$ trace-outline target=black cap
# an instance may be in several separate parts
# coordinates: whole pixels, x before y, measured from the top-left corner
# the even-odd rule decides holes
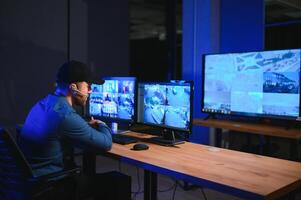
[[[59,83],[69,83],[82,82],[84,81],[88,83],[103,84],[104,82],[105,81],[99,78],[95,78],[90,68],[85,64],[78,61],[76,61],[72,60],[72,61],[64,63],[59,69],[56,77],[56,81]]]

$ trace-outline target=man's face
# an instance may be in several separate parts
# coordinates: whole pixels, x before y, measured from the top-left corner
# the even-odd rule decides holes
[[[90,84],[89,84],[86,82],[78,82],[76,83],[77,87],[77,91],[78,90],[76,95],[73,96],[74,102],[77,105],[83,106],[86,105],[86,102],[89,96],[89,95],[91,92]]]

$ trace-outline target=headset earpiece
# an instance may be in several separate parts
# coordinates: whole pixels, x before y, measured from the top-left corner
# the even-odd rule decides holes
[[[72,83],[69,87],[73,95],[77,95],[78,94],[78,90],[76,84]]]
[[[72,94],[77,96],[77,95],[86,97],[86,98],[90,95],[86,94],[85,94],[78,90],[78,88],[76,84],[72,83],[69,87],[71,89],[72,93]]]
[[[77,89],[76,83],[75,85],[74,83],[70,85],[70,89],[74,91],[78,90]]]

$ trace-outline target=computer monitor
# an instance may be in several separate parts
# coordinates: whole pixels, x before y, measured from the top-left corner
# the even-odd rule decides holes
[[[175,81],[171,82],[152,82],[138,83],[137,100],[137,123],[158,127],[162,129],[163,136],[167,143],[172,145],[175,144],[174,137],[174,131],[189,133],[191,132],[192,124],[192,117],[193,87],[193,83],[184,81]]]
[[[99,118],[105,118],[113,120],[132,121],[135,112],[135,87],[136,77],[106,77],[102,79],[106,82],[102,85],[92,84],[91,86],[92,92],[90,96],[89,103],[89,112],[90,116],[93,116]]]
[[[287,50],[258,51],[238,53],[212,54],[205,55],[203,61],[203,87],[202,112],[213,114],[249,116],[263,118],[277,118],[291,120],[300,120],[300,63],[301,49],[285,49]]]

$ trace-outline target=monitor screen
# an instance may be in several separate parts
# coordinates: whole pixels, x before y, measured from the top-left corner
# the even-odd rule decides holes
[[[182,131],[189,132],[191,131],[192,113],[192,106],[193,86],[192,82],[186,82],[181,81],[175,82],[138,83],[137,106],[137,122],[144,124],[157,126],[169,129]]]
[[[110,118],[117,119],[128,120],[132,120],[134,114],[135,102],[134,104],[135,96],[135,77],[107,77],[102,79],[106,82],[102,85],[92,84],[91,86],[92,92],[90,96],[89,105],[89,112],[91,116]]]
[[[284,50],[262,51],[238,53],[216,54],[204,55],[203,66],[203,87],[202,112],[232,115],[243,115],[261,117],[267,117],[289,119],[297,119],[300,115],[300,49],[290,49]]]

